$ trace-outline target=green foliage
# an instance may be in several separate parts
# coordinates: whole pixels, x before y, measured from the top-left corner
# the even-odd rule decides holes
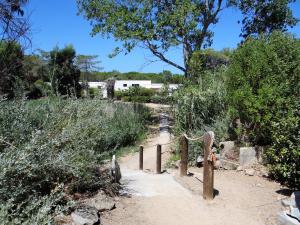
[[[266,34],[270,34],[274,31],[287,31],[287,28],[291,26],[295,26],[299,20],[295,18],[289,4],[294,3],[296,0],[242,0],[240,1],[238,0],[237,3],[238,8],[240,9],[243,15],[242,26],[243,24],[241,36],[245,38],[252,35]]]
[[[232,52],[230,49],[225,49],[221,51],[216,51],[212,49],[205,49],[207,50],[199,51],[195,51],[192,56],[190,60],[190,73],[194,80],[201,79],[202,75],[208,70],[216,70],[220,69],[220,67],[229,65],[229,59]]]
[[[145,129],[144,124],[147,113],[141,105],[129,105],[109,103],[98,100],[82,100],[78,101],[54,99],[46,99],[27,102],[0,102],[0,221],[8,221],[4,224],[51,224],[51,215],[55,210],[62,211],[66,203],[63,192],[80,192],[93,191],[110,185],[108,177],[103,176],[99,177],[97,168],[103,159],[111,156],[118,148],[132,144],[144,134]]]
[[[80,71],[77,67],[74,62],[76,56],[76,52],[72,46],[67,46],[63,49],[55,48],[50,52],[50,63],[49,61],[50,70],[52,73],[52,79],[51,77],[52,86],[56,92],[56,94],[72,96],[80,96],[80,90],[81,88],[79,82],[80,75]]]
[[[225,99],[226,93],[224,81],[224,69],[212,72],[207,70],[203,75],[201,80],[197,83],[187,83],[185,86],[174,93],[174,101],[177,103],[175,111],[175,117],[176,133],[180,135],[185,132],[192,136],[202,136],[207,131],[211,130],[215,132],[216,137],[216,141],[227,139],[228,137],[227,131],[229,126],[229,121]],[[198,142],[191,142],[190,144],[189,159],[193,161],[202,153],[202,149]]]
[[[300,121],[299,110],[300,104],[300,100],[297,107],[291,110],[292,112],[294,109],[294,115],[290,115],[282,118],[277,121],[272,123],[272,132],[271,137],[273,142],[272,147],[267,150],[266,154],[266,158],[269,165],[270,173],[271,177],[298,190],[299,190],[300,186]]]
[[[90,88],[88,89],[89,93],[89,97],[93,98],[97,97],[101,97],[101,93],[102,94],[100,89],[98,88]]]
[[[116,48],[112,56],[116,55],[124,50],[125,54],[131,52],[133,48],[138,45],[142,45],[149,49],[154,56],[184,72],[187,77],[189,74],[189,61],[194,51],[204,48],[212,44],[213,31],[209,29],[209,26],[217,23],[220,10],[228,6],[227,1],[222,1],[213,0],[208,2],[205,0],[175,0],[171,2],[167,1],[143,0],[128,1],[122,2],[115,0],[112,1],[102,0],[96,2],[92,0],[77,0],[79,11],[92,23],[92,35],[102,34],[108,37],[112,36],[118,41],[122,41],[123,44],[122,49]],[[182,58],[185,65],[181,66],[171,59],[167,59],[164,55],[171,47],[184,46],[184,51]]]
[[[150,100],[152,102],[150,103],[165,104],[173,104],[173,97],[168,95],[167,95],[156,94],[152,96]]]
[[[115,96],[116,94],[117,99],[121,99],[124,101],[134,102],[145,103],[150,102],[151,98],[155,93],[155,91],[154,90],[141,87],[130,87],[129,89],[121,91],[116,91]]]
[[[25,15],[24,17],[26,5],[28,2],[28,0],[1,0],[0,5],[0,34],[1,38],[0,41],[17,41],[21,39],[23,40],[21,41],[28,41],[29,37],[27,36],[29,32],[30,28],[28,23],[28,19]]]
[[[113,78],[117,80],[150,80],[154,83],[164,83],[166,82],[166,78],[163,73],[145,73],[133,72],[121,73],[117,71],[113,71],[109,72],[98,72],[88,73],[85,78],[83,74],[81,76],[81,80],[94,81],[104,81],[110,78]],[[168,82],[178,84],[183,83],[184,77],[183,75],[177,74],[172,74],[171,77],[168,77]]]
[[[232,58],[232,63],[228,71],[228,77],[227,84],[230,109],[233,118],[240,118],[243,125],[243,131],[244,139],[258,145],[272,145],[266,157],[271,165],[271,172],[275,178],[292,186],[299,185],[299,181],[295,177],[299,176],[299,153],[300,149],[299,134],[299,125],[300,73],[300,41],[290,35],[274,32],[271,36],[267,37],[263,36],[257,39],[249,39],[241,46],[237,49]]]
[[[10,98],[14,97],[17,80],[20,80],[24,78],[23,61],[24,56],[20,45],[14,42],[6,42],[2,41],[1,43],[0,41],[0,98],[1,100],[1,96],[5,96],[9,98]]]

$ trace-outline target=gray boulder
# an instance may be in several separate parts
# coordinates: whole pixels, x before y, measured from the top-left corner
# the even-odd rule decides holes
[[[256,151],[254,147],[242,147],[240,148],[239,161],[240,165],[244,167],[250,166],[257,163]]]
[[[100,192],[92,198],[89,199],[85,201],[85,205],[96,208],[99,212],[107,211],[111,210],[115,208],[115,202],[112,198],[108,196],[103,192],[102,191]]]
[[[286,214],[291,217],[297,220],[299,220],[298,221],[300,225],[300,191],[297,191],[293,193],[289,199],[286,199],[282,201],[282,204],[285,208],[286,206]]]
[[[219,146],[221,150],[220,158],[222,159],[237,160],[238,156],[238,151],[235,145],[235,142],[233,141],[227,141],[225,142],[221,142],[220,141]]]
[[[77,208],[71,215],[72,219],[75,224],[76,225],[93,225],[100,224],[100,219],[98,215],[98,210],[94,207],[89,206],[85,205],[82,205],[78,207]]]
[[[245,174],[249,176],[254,176],[255,174],[255,170],[251,168],[249,169],[245,169]]]

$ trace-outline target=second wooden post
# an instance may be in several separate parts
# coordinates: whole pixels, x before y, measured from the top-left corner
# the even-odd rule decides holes
[[[161,146],[159,143],[157,146],[157,153],[156,168],[156,172],[157,174],[161,174]]]
[[[209,132],[204,135],[204,163],[203,182],[203,198],[206,200],[212,200],[214,197],[214,167],[212,157],[212,144],[214,140],[214,136],[213,132]]]
[[[180,148],[180,153],[181,157],[180,164],[180,176],[185,176],[187,175],[188,165],[188,141],[187,139],[183,134],[180,138],[180,144],[179,142]]]
[[[142,170],[143,170],[143,146],[140,146],[139,151],[139,169]]]

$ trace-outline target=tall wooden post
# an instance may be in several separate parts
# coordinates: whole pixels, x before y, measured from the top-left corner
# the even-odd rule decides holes
[[[212,153],[212,145],[214,136],[213,132],[209,132],[204,135],[204,164],[203,183],[203,198],[206,200],[212,200],[214,197],[214,168],[212,159],[210,158]]]
[[[143,146],[140,146],[139,151],[139,169],[142,170],[143,170]]]
[[[156,172],[157,174],[161,174],[161,146],[159,143],[157,146],[157,153],[156,168]]]
[[[180,138],[180,144],[179,142],[181,156],[180,165],[180,176],[185,176],[187,175],[188,165],[188,141],[187,139],[183,134]]]

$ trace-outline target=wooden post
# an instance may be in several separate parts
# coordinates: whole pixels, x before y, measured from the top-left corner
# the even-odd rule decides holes
[[[188,141],[187,139],[183,134],[180,138],[180,144],[179,142],[181,156],[180,167],[180,176],[185,176],[187,175],[188,163]]]
[[[212,200],[214,197],[214,168],[213,161],[209,159],[208,159],[210,155],[212,152],[212,145],[214,136],[213,132],[209,132],[204,135],[204,163],[203,182],[203,198],[206,200]]]
[[[161,146],[159,143],[157,146],[157,153],[156,168],[156,172],[157,174],[161,174]]]
[[[143,170],[143,148],[145,147],[141,146],[140,145],[139,152],[139,169],[142,170]]]

